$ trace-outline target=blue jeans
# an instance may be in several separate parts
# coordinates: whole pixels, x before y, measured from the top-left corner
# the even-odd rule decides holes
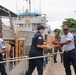
[[[72,50],[68,52],[64,52],[63,55],[63,62],[66,74],[67,75],[71,75],[70,63],[72,63],[74,69],[75,75],[76,73],[76,50]]]

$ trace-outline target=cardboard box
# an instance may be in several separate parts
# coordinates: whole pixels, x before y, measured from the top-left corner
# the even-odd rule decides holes
[[[54,41],[55,41],[55,37],[50,35],[48,35],[47,38],[47,42],[53,43],[51,42]]]
[[[54,48],[54,44],[51,43],[54,41],[55,41],[55,37],[50,35],[48,35],[47,38],[47,44],[51,46],[53,48]]]

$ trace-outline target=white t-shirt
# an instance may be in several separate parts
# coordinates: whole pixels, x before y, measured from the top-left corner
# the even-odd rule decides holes
[[[70,40],[70,42],[68,44],[64,45],[63,46],[64,51],[69,51],[75,48],[74,43],[74,39],[73,35],[69,32],[67,35],[63,35],[61,38],[61,42],[68,40]]]

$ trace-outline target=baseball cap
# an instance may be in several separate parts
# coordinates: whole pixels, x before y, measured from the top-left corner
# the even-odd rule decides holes
[[[37,26],[37,30],[44,29],[45,29],[45,26],[41,25],[43,24],[38,24]]]
[[[66,29],[68,30],[69,29],[68,25],[63,25],[62,28],[63,30]]]

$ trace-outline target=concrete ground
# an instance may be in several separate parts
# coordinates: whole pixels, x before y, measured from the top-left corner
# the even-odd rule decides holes
[[[63,64],[64,63],[60,63],[60,55],[57,55],[57,63],[54,64],[55,75],[67,75],[65,74],[65,70]],[[72,75],[76,75],[74,74],[74,70],[71,64],[71,67]]]
[[[42,75],[66,75],[65,72],[65,70],[63,66],[63,63],[60,62],[60,55],[58,55],[57,58],[57,63],[52,64],[52,62],[50,65],[50,60],[49,62],[46,66],[46,68],[44,70],[44,74]],[[35,69],[32,75],[38,75],[37,72],[37,70]],[[71,64],[72,75],[75,75],[74,72],[72,65]],[[51,65],[51,67],[49,66]]]

